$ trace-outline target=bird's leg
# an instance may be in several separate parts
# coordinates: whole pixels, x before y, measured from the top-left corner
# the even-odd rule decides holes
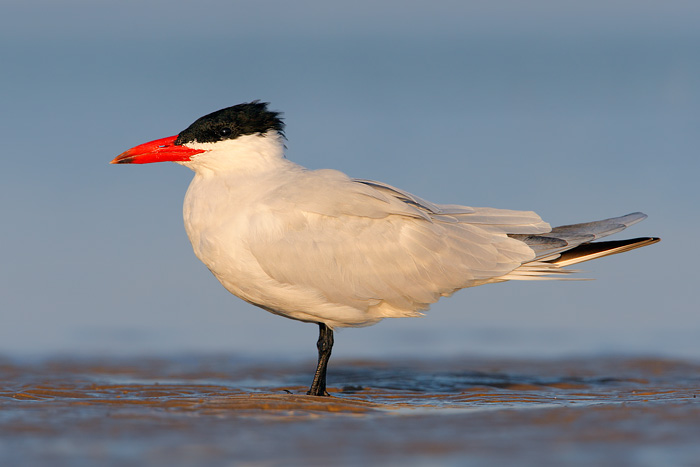
[[[323,323],[319,323],[319,338],[317,342],[318,354],[318,363],[314,378],[310,388],[307,394],[317,396],[330,396],[326,390],[326,375],[327,365],[331,355],[332,348],[334,341],[332,329]]]

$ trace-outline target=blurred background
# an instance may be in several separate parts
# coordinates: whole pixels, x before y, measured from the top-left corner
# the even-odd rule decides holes
[[[700,228],[698,176],[700,172],[700,2],[688,1],[437,1],[184,1],[4,0],[0,22],[0,121],[2,164],[0,187],[0,353],[7,355],[140,355],[215,353],[314,360],[317,327],[273,316],[230,295],[194,256],[182,225],[181,204],[192,173],[179,165],[109,166],[111,158],[137,144],[178,133],[202,114],[258,98],[286,114],[289,159],[311,168],[337,168],[355,177],[382,180],[435,202],[534,210],[553,225],[589,221],[643,210],[650,218],[617,237],[661,236],[661,244],[583,265],[585,282],[514,282],[467,289],[437,303],[424,318],[387,320],[371,328],[344,330],[337,334],[334,358],[438,357],[459,355],[560,357],[572,355],[625,354],[700,358],[700,302],[697,291],[699,254],[694,242]]]

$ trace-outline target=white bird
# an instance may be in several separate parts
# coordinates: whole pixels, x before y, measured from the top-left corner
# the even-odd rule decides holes
[[[440,298],[466,287],[511,280],[559,279],[574,271],[562,267],[659,242],[653,237],[591,243],[597,239],[620,231],[646,217],[642,212],[595,222],[550,228],[535,212],[435,204],[382,182],[351,178],[336,170],[309,170],[284,158],[284,125],[278,112],[268,110],[267,104],[256,101],[219,110],[200,118],[177,135],[136,146],[110,161],[115,164],[173,161],[196,172],[184,200],[184,224],[195,253],[227,290],[244,300],[274,314],[301,321],[319,324],[319,360],[309,395],[326,396],[326,370],[333,343],[333,328],[370,326],[385,318],[418,316]]]

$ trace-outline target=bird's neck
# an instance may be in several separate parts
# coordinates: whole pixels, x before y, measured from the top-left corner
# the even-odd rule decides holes
[[[278,170],[291,163],[284,158],[284,137],[273,129],[264,134],[245,135],[232,140],[221,141],[216,143],[192,143],[187,146],[197,149],[202,149],[206,152],[195,156],[189,161],[178,163],[191,169],[199,176],[207,177],[214,176],[220,176],[234,173],[238,176],[254,176],[270,171]]]

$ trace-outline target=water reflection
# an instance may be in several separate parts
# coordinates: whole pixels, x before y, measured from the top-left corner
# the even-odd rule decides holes
[[[337,361],[328,379],[332,398],[306,397],[307,378],[313,363],[257,361],[221,356],[160,359],[108,359],[0,360],[0,459],[3,465],[24,465],[28,462],[79,465],[119,465],[147,458],[155,465],[225,464],[233,460],[268,465],[311,464],[374,464],[389,460],[411,466],[432,463],[462,464],[465,460],[493,462],[528,452],[534,464],[551,460],[553,442],[567,448],[555,452],[557,462],[573,463],[618,461],[618,465],[635,463],[635,450],[669,453],[674,464],[697,458],[700,433],[700,408],[697,397],[700,380],[699,364],[659,359],[597,358],[553,361],[467,359],[444,361]],[[599,446],[594,454],[585,447],[592,442]]]

